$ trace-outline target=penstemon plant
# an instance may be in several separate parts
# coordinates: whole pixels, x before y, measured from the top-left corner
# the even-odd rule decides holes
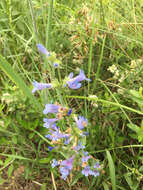
[[[72,172],[81,171],[82,174],[87,177],[87,176],[91,175],[95,177],[98,176],[102,167],[99,163],[99,161],[92,156],[86,151],[85,152],[86,146],[86,136],[88,135],[87,128],[88,124],[88,120],[82,116],[77,114],[73,113],[72,109],[64,105],[59,104],[58,102],[53,102],[55,103],[50,103],[46,104],[43,113],[46,117],[42,119],[44,123],[43,125],[47,130],[46,138],[50,141],[50,146],[48,147],[49,151],[52,151],[56,153],[58,158],[62,158],[57,161],[54,157],[51,163],[51,168],[58,168],[62,179],[66,180],[68,175]],[[40,83],[36,81],[33,82],[34,89],[33,87],[32,93],[34,93],[38,90],[42,90],[46,88],[55,90],[53,89],[60,87],[60,88],[79,89],[82,85],[82,81],[92,81],[86,77],[83,70],[80,70],[78,75],[75,78],[73,73],[70,73],[68,77],[66,77],[62,82],[57,80],[50,83]],[[57,59],[55,54],[47,51],[47,50],[42,44],[38,44],[37,46],[40,53],[44,54],[48,60],[50,65],[56,68],[59,68],[61,63]],[[66,127],[63,127],[63,122],[63,120]],[[66,159],[62,160],[63,156]]]

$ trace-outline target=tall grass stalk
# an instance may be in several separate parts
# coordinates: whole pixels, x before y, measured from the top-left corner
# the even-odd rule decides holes
[[[34,30],[35,35],[37,43],[39,42],[38,32],[36,23],[35,18],[33,6],[32,0],[28,0],[29,5],[30,9],[31,16]]]
[[[26,96],[30,99],[31,103],[37,108],[38,108],[39,111],[41,111],[41,105],[33,95],[31,91],[27,86],[23,79],[21,77],[12,67],[7,61],[5,58],[0,55],[0,67],[9,78],[22,90],[25,95]]]
[[[51,39],[51,30],[52,20],[53,6],[53,0],[49,0],[48,7],[48,21],[47,25],[46,29],[47,27],[46,40],[46,47],[49,49],[47,50],[51,50],[51,41],[50,43]]]
[[[64,96],[67,98],[84,99],[82,100],[86,99],[90,101],[101,102],[104,104],[112,105],[116,106],[120,108],[123,108],[132,112],[137,113],[141,115],[143,115],[143,112],[140,111],[129,107],[118,103],[105,100],[98,98],[93,98],[81,96]]]
[[[88,78],[92,77],[91,76],[92,61],[93,55],[93,42],[95,34],[95,30],[96,20],[95,15],[96,11],[95,10],[96,6],[94,1],[94,5],[93,14],[92,23],[91,28],[92,26],[92,32],[90,40],[89,54],[88,61]],[[89,107],[89,106],[85,98],[84,102],[85,108],[85,114],[87,118]],[[88,95],[90,92],[90,82],[88,82]]]
[[[99,75],[101,67],[103,57],[104,47],[105,47],[106,35],[105,35],[103,39],[102,47],[100,57],[98,64],[97,69],[95,76],[95,78],[93,84],[92,93],[93,93],[96,87],[97,80],[99,79]]]
[[[110,176],[112,185],[112,189],[115,190],[116,190],[116,184],[115,171],[115,166],[111,155],[109,151],[107,150],[106,149],[106,153],[108,161]]]
[[[137,144],[135,145],[128,145],[116,147],[105,149],[91,152],[90,153],[94,154],[95,153],[99,153],[106,152],[106,150],[111,151],[111,150],[124,149],[129,148],[127,149],[132,148],[143,148],[143,145]]]
[[[118,100],[117,99],[107,86],[104,82],[100,80],[105,89],[109,92],[111,96],[114,100],[115,102],[119,104]],[[129,122],[131,125],[132,123],[132,122],[122,107],[120,107],[120,108],[125,116]]]
[[[90,40],[90,48],[89,52],[88,65],[88,78],[90,78],[91,74],[92,59],[93,55],[93,41],[95,34],[95,27],[96,23],[95,14],[95,9],[96,7],[94,2],[93,16],[92,23],[92,32]],[[89,95],[90,87],[90,83],[88,83],[88,93]]]

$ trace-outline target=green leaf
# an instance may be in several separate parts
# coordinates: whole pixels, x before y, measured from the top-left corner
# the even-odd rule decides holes
[[[115,172],[115,168],[114,163],[111,156],[110,152],[107,150],[106,151],[107,157],[109,166],[110,176],[112,185],[112,189],[115,190],[116,190],[116,183]]]
[[[129,91],[131,95],[131,97],[134,101],[140,105],[143,105],[143,98],[138,91],[132,90]]]
[[[131,129],[137,133],[139,133],[140,128],[136,125],[134,124],[128,123],[127,126]]]
[[[46,190],[46,188],[47,184],[45,183],[43,183],[40,189],[41,190]]]
[[[126,181],[131,189],[133,189],[133,182],[131,178],[132,173],[128,173],[124,174],[124,176],[126,180]]]
[[[32,139],[34,137],[35,133],[30,133],[29,135],[29,139]]]
[[[109,190],[109,189],[108,185],[104,182],[103,183],[104,190]]]
[[[12,160],[11,156],[10,158],[9,156],[7,159],[6,157],[3,167],[6,167]]]
[[[32,127],[34,129],[38,126],[39,122],[39,119],[37,119],[33,122]]]
[[[36,130],[32,129],[30,129],[40,137],[42,138],[40,139],[42,139],[49,144],[51,145],[53,144],[49,141],[43,136],[38,132]]]
[[[12,142],[15,144],[17,144],[17,137],[15,136],[12,137]]]
[[[50,162],[51,158],[42,158],[44,159],[40,159],[39,162],[39,163],[43,164],[48,163]]]
[[[31,174],[32,171],[31,170],[29,167],[26,167],[25,171],[24,169],[24,175],[25,179],[28,179],[30,174]]]
[[[25,96],[29,98],[32,104],[40,111],[42,110],[42,108],[40,104],[37,100],[33,95],[31,91],[26,84],[22,78],[13,68],[7,61],[4,57],[0,55],[0,67],[9,78],[22,90]]]
[[[133,96],[137,98],[141,98],[139,92],[135,90],[129,90],[129,93]]]
[[[0,153],[0,155],[8,157],[5,162],[4,165],[11,161],[13,159],[26,160],[34,162],[34,161],[35,160],[24,157],[16,155],[8,154]]]
[[[14,168],[13,164],[11,164],[8,169],[8,178],[11,177],[12,171],[13,173]]]
[[[0,185],[1,185],[5,182],[7,181],[5,180],[4,179],[0,177]]]
[[[76,184],[78,180],[82,177],[82,174],[80,173],[74,177],[70,185],[70,187]]]
[[[0,161],[0,165],[3,165],[3,161],[1,159]]]

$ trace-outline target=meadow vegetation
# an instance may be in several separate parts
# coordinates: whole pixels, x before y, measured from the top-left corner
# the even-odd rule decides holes
[[[29,190],[37,189],[42,190],[52,189],[56,190],[77,190],[81,189],[90,190],[108,190],[113,189],[130,190],[143,190],[143,108],[143,54],[143,0],[87,0],[25,0],[21,1],[17,0],[1,0],[0,5],[0,120],[0,189],[18,190],[22,189]],[[71,115],[77,114],[82,116],[88,120],[88,124],[85,129],[88,134],[83,142],[86,143],[85,150],[94,158],[99,161],[101,167],[99,176],[92,176],[85,177],[78,169],[70,174],[66,179],[62,179],[58,169],[50,167],[54,158],[63,160],[67,157],[65,151],[62,156],[54,150],[49,150],[49,140],[45,137],[47,130],[43,125],[43,111],[46,104],[56,103],[73,109]],[[76,77],[80,69],[84,71],[86,77],[92,80],[83,81],[80,88],[74,89],[67,83],[69,88],[63,88],[55,84],[62,84],[63,81],[72,71]],[[54,90],[50,89],[45,89],[32,94],[33,85],[33,81],[44,83],[54,82],[55,85]],[[49,59],[38,51],[37,44],[43,44],[52,55],[52,59]],[[54,60],[61,66],[54,68],[49,65]],[[68,118],[68,128],[73,125],[74,121]],[[62,120],[61,125],[65,129],[65,120]]]

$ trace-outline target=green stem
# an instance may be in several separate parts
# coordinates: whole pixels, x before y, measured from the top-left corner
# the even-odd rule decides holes
[[[105,46],[106,36],[105,34],[103,41],[101,52],[99,62],[97,68],[96,74],[95,75],[95,79],[93,85],[92,93],[94,93],[94,89],[96,88],[96,83],[99,77],[100,70],[102,62],[104,49]]]
[[[92,32],[90,40],[89,56],[88,61],[88,78],[90,78],[91,72],[90,74],[91,70],[92,61],[93,51],[93,41],[95,34],[95,23],[96,25],[95,20],[95,7],[97,6],[94,5],[93,15],[92,24]],[[88,83],[88,95],[89,93],[90,87],[90,83]]]
[[[137,113],[141,115],[143,115],[143,112],[142,112],[138,110],[136,110],[127,106],[114,102],[112,102],[105,100],[97,98],[93,98],[81,96],[64,96],[67,98],[84,99],[87,99],[89,101],[101,102],[107,104],[116,106],[122,108],[126,109],[135,113]]]
[[[30,13],[31,13],[32,20],[34,31],[36,37],[37,43],[39,41],[38,32],[35,19],[33,6],[32,1],[33,0],[28,0],[30,9]]]
[[[105,88],[110,94],[115,101],[115,102],[119,104],[119,103],[115,96],[114,95],[106,85],[103,81],[100,80],[100,81]],[[120,108],[125,116],[129,122],[131,125],[132,123],[132,122],[122,107],[120,107]]]
[[[47,36],[46,41],[46,46],[49,51],[50,51],[51,47],[50,45],[51,35],[51,25],[52,21],[51,23],[52,19],[52,15],[53,5],[53,0],[49,0],[48,16],[48,18],[47,31],[46,38]]]
[[[125,145],[127,146],[122,146],[111,148],[106,149],[92,152],[90,152],[91,154],[96,153],[106,152],[106,150],[112,151],[113,150],[119,149],[130,148],[139,148],[143,147],[143,145]]]

